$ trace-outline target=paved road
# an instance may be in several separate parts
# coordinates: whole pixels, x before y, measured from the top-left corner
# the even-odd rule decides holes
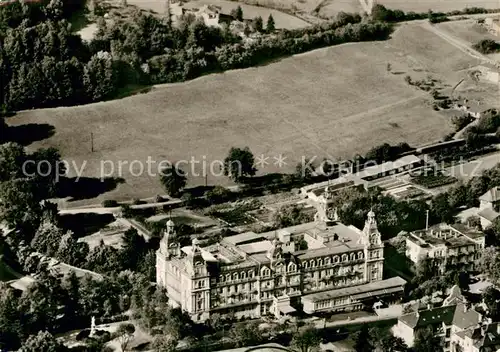
[[[427,21],[423,23],[423,27],[428,30],[434,33],[458,49],[472,57],[482,61],[490,63],[494,65],[499,64],[494,60],[493,60],[470,47],[469,43],[465,42],[458,38],[451,35],[440,28],[439,26],[433,25]]]
[[[495,153],[480,157],[465,163],[458,164],[447,168],[446,170],[450,175],[455,177],[461,180],[466,181],[476,176],[480,176],[484,170],[490,169],[494,167],[500,163],[500,152]]]
[[[103,207],[99,205],[92,206],[87,206],[79,208],[67,209],[59,209],[59,214],[72,214],[87,213],[110,214],[118,214],[120,211],[120,207]],[[164,202],[150,203],[138,205],[131,205],[130,208],[133,209],[143,209],[155,207],[166,206],[177,206],[182,205],[183,201],[179,199],[174,199]]]
[[[391,320],[399,317],[402,313],[402,306],[396,305],[397,306],[386,308],[388,309],[382,309],[380,315],[361,317],[355,319],[349,320],[348,319],[329,322],[326,323],[326,327],[332,327],[350,325],[372,322],[381,321]],[[314,323],[317,329],[323,329],[325,326],[324,320],[320,319],[315,321]]]

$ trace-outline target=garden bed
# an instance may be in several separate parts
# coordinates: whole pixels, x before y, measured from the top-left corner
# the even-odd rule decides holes
[[[452,184],[458,180],[454,177],[445,175],[440,172],[438,172],[431,174],[425,174],[417,176],[412,178],[411,181],[416,184],[428,188],[434,188],[442,186]]]
[[[401,199],[413,199],[425,195],[425,193],[421,190],[415,187],[410,187],[405,190],[401,192],[395,193],[392,195],[394,196]]]
[[[248,225],[253,223],[257,220],[247,214],[246,210],[239,207],[235,208],[222,210],[216,211],[218,210],[210,211],[209,215],[219,220],[227,225],[231,227],[238,226]]]

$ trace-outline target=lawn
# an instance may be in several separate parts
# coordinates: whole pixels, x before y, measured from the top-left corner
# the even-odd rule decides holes
[[[303,157],[324,157],[349,158],[382,143],[408,142],[412,145],[420,145],[437,140],[453,130],[449,119],[431,109],[428,94],[406,85],[404,75],[430,74],[453,86],[463,73],[456,72],[478,62],[417,24],[403,25],[389,41],[347,44],[313,51],[264,66],[209,75],[184,83],[162,85],[147,93],[113,101],[81,106],[26,111],[8,119],[8,124],[46,123],[55,127],[55,134],[48,139],[32,144],[31,148],[57,146],[65,159],[84,169],[85,176],[96,177],[105,174],[124,178],[126,182],[100,198],[124,199],[147,197],[163,193],[157,175],[158,163],[166,159],[174,161],[195,159],[199,164],[184,164],[183,168],[189,175],[189,185],[201,185],[206,181],[201,174],[204,159],[208,167],[208,184],[229,184],[225,176],[217,176],[219,164],[210,162],[223,160],[231,146],[248,146],[257,157],[263,154],[269,158],[260,173],[293,171]],[[281,168],[273,164],[280,153],[285,158]],[[386,71],[389,62],[397,73]],[[94,141],[94,153],[90,150],[92,132]],[[151,172],[147,172],[149,159],[153,161]],[[75,176],[75,168],[70,166],[71,174]],[[99,201],[89,200],[93,205]]]

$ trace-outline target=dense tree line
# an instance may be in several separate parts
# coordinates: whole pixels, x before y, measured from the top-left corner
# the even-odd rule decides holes
[[[425,201],[421,200],[403,201],[398,201],[394,198],[390,196],[384,196],[379,188],[368,191],[361,189],[351,188],[353,189],[340,190],[334,199],[334,204],[337,208],[338,215],[343,224],[352,225],[362,228],[366,219],[366,214],[372,209],[377,215],[378,226],[382,234],[387,237],[392,237],[402,230],[407,231],[411,231],[423,228],[425,226],[426,212],[429,208]]]
[[[110,319],[131,310],[139,324],[145,328],[156,327],[167,330],[178,338],[184,337],[189,320],[179,311],[168,306],[166,294],[160,289],[151,286],[150,282],[145,276],[126,271],[116,275],[107,276],[100,280],[93,279],[89,276],[79,278],[73,273],[63,277],[42,271],[35,282],[26,291],[19,295],[10,287],[3,285],[0,294],[0,347],[4,350],[16,350],[22,343],[25,349],[30,346],[30,339],[35,339],[35,335],[48,333],[53,334],[70,329],[83,328],[88,328],[91,316],[97,316],[100,320]]]
[[[52,148],[39,150],[31,154],[27,154],[22,146],[15,143],[7,143],[0,146],[0,221],[4,221],[8,226],[14,229],[24,229],[23,236],[18,240],[25,239],[30,240],[34,232],[38,228],[44,213],[53,213],[55,209],[53,204],[43,201],[54,196],[58,174],[64,173],[64,168],[57,150]]]
[[[408,21],[425,19],[429,19],[430,22],[435,23],[439,22],[446,18],[446,16],[466,15],[488,13],[493,13],[499,11],[496,9],[488,9],[477,7],[468,7],[462,10],[455,10],[447,12],[434,12],[430,10],[422,13],[418,13],[411,11],[405,13],[404,11],[397,9],[389,9],[380,4],[375,4],[372,9],[371,14],[372,19],[379,21],[394,22]]]
[[[337,20],[303,29],[264,34],[254,41],[247,41],[232,33],[228,26],[222,28],[208,27],[201,21],[188,16],[182,19],[179,26],[173,27],[169,22],[154,16],[137,12],[131,21],[114,21],[108,25],[101,17],[95,38],[89,42],[83,42],[79,36],[73,33],[67,19],[69,10],[78,4],[58,0],[33,4],[18,2],[0,8],[0,105],[12,110],[78,104],[113,98],[120,89],[129,85],[144,85],[187,80],[209,72],[253,66],[269,60],[322,47],[346,42],[385,39],[391,30],[391,26],[383,23],[361,22],[361,16],[343,13],[339,14]]]

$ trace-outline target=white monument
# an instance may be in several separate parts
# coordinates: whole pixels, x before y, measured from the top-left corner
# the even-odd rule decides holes
[[[89,337],[92,337],[95,333],[96,328],[95,325],[95,318],[93,315],[91,318],[91,329]]]

